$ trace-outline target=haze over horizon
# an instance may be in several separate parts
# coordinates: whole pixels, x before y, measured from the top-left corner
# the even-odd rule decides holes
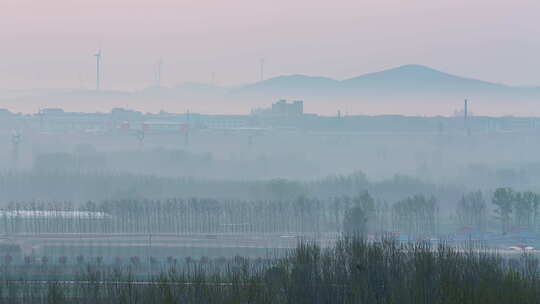
[[[540,303],[540,140],[540,0],[4,0],[0,2],[0,304],[168,303],[213,304],[343,304],[370,303],[431,304],[495,304]]]
[[[265,57],[265,79],[281,75],[299,74],[323,76],[341,80],[410,63],[418,63],[452,74],[508,85],[540,86],[540,63],[537,59],[540,48],[540,41],[531,38],[540,35],[540,25],[537,16],[540,6],[537,1],[438,1],[416,0],[405,3],[395,0],[373,1],[289,1],[257,2],[238,0],[225,2],[156,0],[152,1],[78,1],[54,0],[38,3],[28,0],[7,0],[0,4],[0,37],[3,42],[0,65],[0,88],[93,88],[95,81],[95,53],[100,46],[103,50],[103,88],[109,90],[134,90],[154,85],[156,68],[159,57],[164,59],[163,84],[170,87],[185,82],[211,83],[214,72],[216,84],[226,86],[253,83],[259,80],[259,59]]]

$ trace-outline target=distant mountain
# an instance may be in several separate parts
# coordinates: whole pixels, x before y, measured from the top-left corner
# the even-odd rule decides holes
[[[376,87],[387,88],[405,89],[409,90],[428,89],[438,89],[451,90],[468,88],[493,89],[507,88],[507,86],[483,81],[474,79],[461,77],[442,72],[422,65],[406,65],[379,72],[371,73],[345,80],[340,83],[347,88],[356,88],[363,89]]]
[[[338,109],[355,113],[386,113],[416,115],[421,114],[439,114],[448,115],[461,105],[463,99],[467,98],[473,101],[472,106],[477,112],[492,115],[501,115],[512,114],[519,115],[540,114],[540,87],[517,87],[453,75],[421,65],[405,65],[399,67],[342,80],[306,75],[291,75],[279,76],[255,83],[231,87],[221,87],[208,84],[186,83],[173,87],[151,87],[133,92],[97,92],[90,90],[32,90],[0,92],[0,101],[7,105],[12,104],[24,110],[26,105],[32,105],[33,109],[47,105],[64,106],[68,107],[105,110],[109,108],[121,106],[131,106],[149,111],[154,111],[164,109],[185,111],[185,109],[210,113],[246,113],[253,107],[263,107],[278,99],[304,99],[307,111],[329,114],[336,113]]]
[[[191,99],[212,98],[222,98],[228,92],[229,88],[220,87],[211,84],[199,83],[193,83],[190,82],[177,85],[173,87],[157,87],[155,86],[146,88],[136,93],[139,96],[149,97],[149,98],[153,97],[158,99],[163,98],[187,98]]]
[[[540,87],[517,87],[453,75],[420,65],[406,65],[339,81],[334,79],[301,75],[281,76],[253,84],[247,85],[228,91],[228,100],[250,100],[254,102],[271,101],[278,99],[304,99],[309,111],[331,113],[337,109],[348,110],[357,113],[386,113],[416,115],[422,113],[432,115],[448,115],[462,106],[463,99],[471,99],[474,111],[479,114],[492,115],[540,115]]]
[[[295,75],[291,75],[279,76],[255,83],[241,86],[229,91],[229,96],[266,96],[272,98],[284,98],[294,96],[300,97],[303,96],[316,96],[339,87],[339,81],[330,78],[302,75],[297,74]]]
[[[486,94],[486,96],[512,97],[513,94],[520,98],[524,95],[538,96],[540,92],[540,88],[531,88],[515,87],[452,75],[421,65],[405,65],[400,67],[363,75],[341,81],[328,78],[299,75],[281,76],[253,84],[247,85],[235,90],[233,93],[251,95],[295,96],[308,95],[306,96],[320,95],[331,98],[354,97],[361,98],[366,97],[383,99],[387,97],[393,97],[397,94],[403,94],[403,98],[410,96],[445,96],[449,94],[463,96],[470,94]]]
[[[241,87],[241,91],[269,91],[278,89],[284,89],[297,91],[306,90],[321,89],[319,88],[327,89],[339,86],[340,82],[330,78],[301,75],[297,74],[297,75],[280,76],[263,81]]]

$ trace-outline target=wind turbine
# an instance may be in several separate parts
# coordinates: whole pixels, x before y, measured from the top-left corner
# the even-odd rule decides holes
[[[264,79],[264,67],[265,59],[263,58],[261,58],[259,62],[260,62],[260,81],[263,81]]]
[[[100,90],[100,70],[101,64],[102,54],[101,47],[96,54],[93,55],[96,57],[96,90]]]

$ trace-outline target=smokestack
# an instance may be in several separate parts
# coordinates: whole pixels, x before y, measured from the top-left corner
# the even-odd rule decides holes
[[[97,53],[94,55],[96,58],[96,90],[100,90],[100,69],[102,53],[100,48]]]
[[[466,98],[464,101],[464,126],[468,136],[469,135],[470,135],[468,124],[468,101]]]
[[[467,121],[468,111],[468,101],[469,100],[465,99],[464,104],[464,116],[465,122]]]

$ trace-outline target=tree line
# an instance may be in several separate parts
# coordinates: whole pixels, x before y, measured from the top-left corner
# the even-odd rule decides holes
[[[442,235],[453,232],[441,228],[441,223],[450,221],[440,210],[440,201],[433,195],[418,194],[405,197],[392,203],[374,197],[366,190],[352,196],[344,195],[326,199],[321,199],[300,195],[293,199],[286,198],[270,200],[240,200],[207,198],[143,199],[104,200],[99,202],[89,201],[81,205],[68,201],[38,202],[13,202],[0,212],[0,231],[5,234],[28,233],[138,233],[142,234],[163,233],[178,234],[201,233],[268,233],[318,236],[324,234],[398,232],[417,238]],[[455,228],[468,227],[482,231],[497,229],[506,234],[516,227],[535,232],[539,221],[540,195],[529,191],[521,192],[508,188],[498,188],[493,192],[490,206],[481,191],[466,193],[455,204],[455,208],[450,225]]]
[[[366,303],[439,304],[457,304],[468,303],[489,304],[540,303],[539,261],[537,257],[526,255],[509,258],[472,246],[460,249],[442,244],[436,248],[424,242],[402,244],[388,238],[374,243],[355,237],[341,239],[333,247],[324,249],[312,243],[301,243],[285,257],[271,260],[261,265],[249,259],[239,259],[227,267],[222,267],[216,270],[208,267],[206,262],[194,263],[189,267],[180,269],[172,267],[159,273],[141,277],[136,275],[127,267],[112,267],[106,270],[89,267],[68,281],[51,272],[38,280],[20,279],[6,271],[0,274],[0,301],[4,303],[165,303],[189,303],[228,304],[242,303],[267,304],[295,303],[300,304]]]

